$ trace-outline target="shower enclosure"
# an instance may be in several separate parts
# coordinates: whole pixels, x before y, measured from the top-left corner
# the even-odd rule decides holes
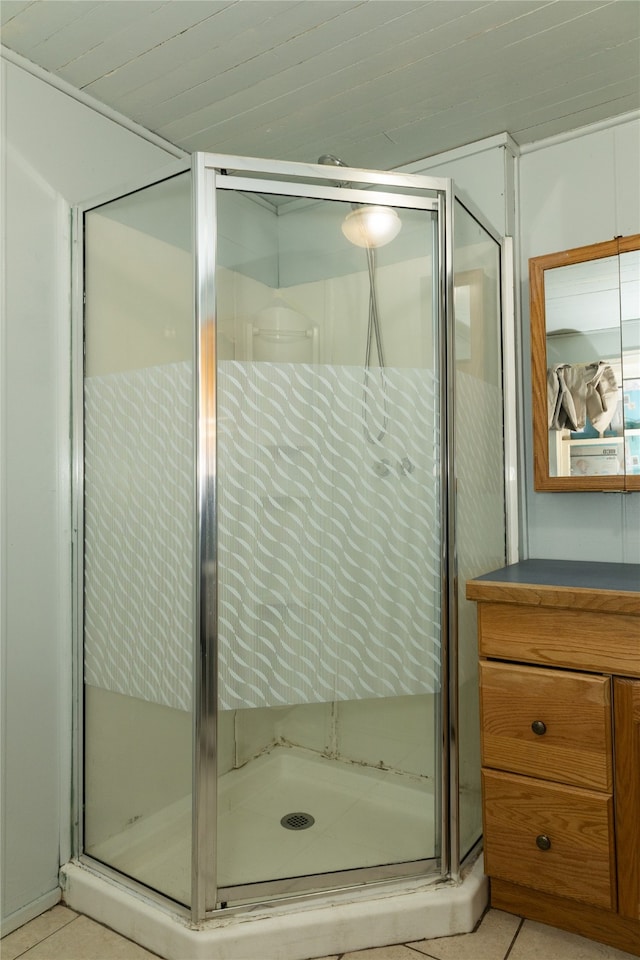
[[[506,562],[500,243],[458,199],[451,181],[410,175],[202,154],[176,174],[78,212],[78,283],[83,309],[76,326],[76,551],[78,663],[77,842],[79,859],[93,868],[189,910],[195,921],[238,906],[411,877],[454,878],[481,835],[474,609],[463,599],[465,580]]]

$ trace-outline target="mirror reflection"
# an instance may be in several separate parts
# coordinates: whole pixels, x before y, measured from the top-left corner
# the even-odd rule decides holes
[[[538,258],[530,261],[535,465],[535,489],[626,489],[628,478],[637,477],[640,487],[640,249],[640,237],[630,237]]]

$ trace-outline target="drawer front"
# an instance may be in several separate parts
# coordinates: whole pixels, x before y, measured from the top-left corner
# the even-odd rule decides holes
[[[480,666],[482,729],[482,762],[484,766],[611,792],[612,788],[611,678],[555,670],[483,661]]]
[[[618,675],[636,677],[640,675],[640,617],[627,614],[602,613],[593,611],[548,608],[506,603],[480,603],[478,610],[480,656]]]
[[[485,871],[488,875],[551,894],[570,898],[607,909],[616,909],[615,866],[612,846],[613,830],[613,797],[588,790],[541,782],[528,777],[483,770],[484,828]]]

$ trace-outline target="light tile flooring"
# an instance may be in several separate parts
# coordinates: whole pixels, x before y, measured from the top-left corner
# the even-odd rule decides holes
[[[547,926],[492,909],[487,912],[476,930],[470,934],[375,948],[332,956],[323,960],[445,960],[560,960],[633,960],[629,954]],[[0,943],[0,955],[3,960],[118,960],[157,960],[155,955],[99,924],[62,906],[58,905],[7,936]],[[260,960],[274,960],[267,956]]]

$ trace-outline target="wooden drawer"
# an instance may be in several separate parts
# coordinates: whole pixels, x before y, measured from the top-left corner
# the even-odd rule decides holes
[[[558,609],[506,603],[481,603],[478,608],[479,648],[480,656],[626,676],[637,677],[640,673],[640,618],[632,615],[596,612],[589,610]]]
[[[484,766],[611,792],[612,788],[611,695],[611,678],[540,668],[481,661],[480,668],[482,731],[482,762]],[[537,734],[531,726],[544,723],[544,731]]]
[[[615,859],[610,839],[613,835],[613,797],[591,791],[490,770],[483,770],[485,872],[490,876],[556,895],[573,899],[608,909],[616,908]],[[544,837],[550,840],[550,849],[541,849],[537,841],[544,845]]]

